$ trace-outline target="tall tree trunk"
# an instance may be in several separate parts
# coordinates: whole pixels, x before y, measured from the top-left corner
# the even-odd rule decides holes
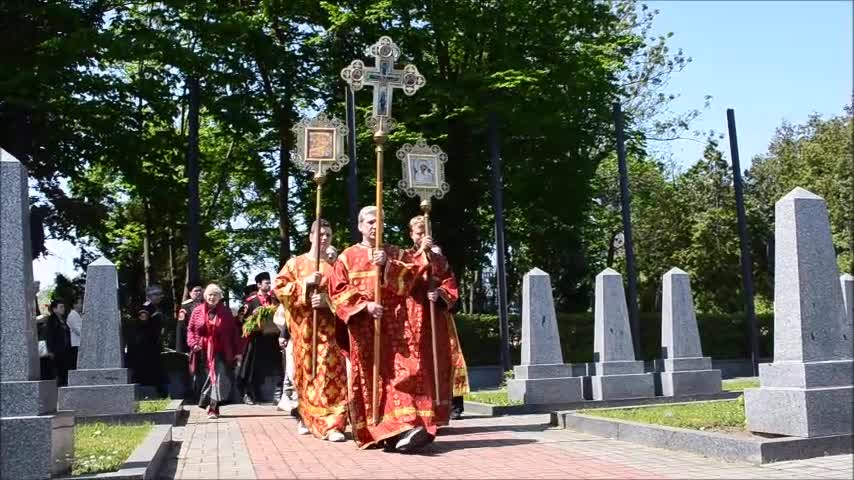
[[[474,270],[473,275],[473,279],[470,285],[469,291],[468,306],[468,310],[470,314],[475,314],[475,298],[480,274],[480,270]]]
[[[176,311],[178,305],[180,305],[182,298],[176,288],[174,248],[173,243],[174,238],[171,225],[168,229],[168,253],[169,271],[170,291]]]
[[[200,215],[199,194],[199,178],[200,174],[199,159],[199,135],[200,83],[197,76],[189,76],[187,80],[189,93],[188,136],[187,168],[188,184],[188,230],[187,234],[188,260],[187,283],[194,283],[199,281],[199,262],[200,232],[199,219]]]
[[[151,286],[151,255],[150,251],[151,237],[151,229],[150,212],[148,200],[145,198],[143,199],[144,217],[143,254],[144,282],[146,287]]]
[[[256,57],[256,63],[265,93],[275,120],[278,124],[280,145],[279,166],[279,187],[277,195],[279,214],[279,269],[285,264],[290,256],[289,221],[288,206],[289,155],[292,144],[291,126],[292,128],[291,114],[293,106],[291,95],[286,90],[281,101],[274,91],[270,73],[267,67],[260,59]],[[284,33],[274,24],[274,30],[280,43],[284,45]]]
[[[279,217],[279,270],[287,261],[291,255],[290,250],[289,227],[288,200],[289,163],[290,139],[290,130],[282,126],[280,130],[279,183],[278,199]]]
[[[610,269],[613,265],[616,252],[615,242],[616,236],[620,233],[618,232],[611,234],[609,239],[607,255],[606,262],[606,266]]]

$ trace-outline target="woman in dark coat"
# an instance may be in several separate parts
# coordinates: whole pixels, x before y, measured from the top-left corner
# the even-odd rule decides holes
[[[60,387],[66,386],[68,378],[68,371],[71,365],[71,344],[70,329],[65,320],[66,306],[63,300],[59,299],[54,299],[50,305],[50,315],[47,320],[46,329],[46,343],[48,354],[52,361],[57,380],[57,385]]]
[[[202,355],[198,356],[202,361],[192,366],[197,374],[201,368],[208,373],[198,402],[201,409],[207,407],[208,417],[212,419],[218,418],[220,406],[228,400],[233,382],[233,372],[235,364],[241,358],[242,345],[237,324],[230,311],[221,301],[223,297],[222,291],[215,283],[207,286],[204,293],[204,302],[194,309],[188,326],[187,343],[194,353],[201,351]]]

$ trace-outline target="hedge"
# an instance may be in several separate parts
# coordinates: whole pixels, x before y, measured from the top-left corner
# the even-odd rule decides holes
[[[697,320],[704,355],[718,359],[750,358],[749,347],[746,339],[745,316],[740,313],[725,315],[697,314]],[[491,365],[500,364],[498,319],[496,315],[478,314],[455,314],[456,325],[467,363],[471,366]],[[557,318],[563,356],[566,363],[590,362],[593,358],[594,322],[592,313],[574,313],[570,314],[558,314]],[[660,313],[641,313],[641,337],[642,359],[649,360],[660,358]],[[760,356],[767,357],[772,356],[773,336],[773,314],[757,315],[760,332]],[[521,352],[521,335],[520,318],[517,314],[509,317],[511,337],[511,357],[515,365],[519,363]]]

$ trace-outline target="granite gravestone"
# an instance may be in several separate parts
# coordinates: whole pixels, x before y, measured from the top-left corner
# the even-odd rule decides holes
[[[594,400],[610,400],[655,397],[654,374],[644,372],[644,362],[636,360],[629,323],[625,294],[621,274],[609,268],[597,275],[595,287],[594,338],[594,374],[591,378],[592,395]]]
[[[852,434],[852,405],[854,401],[854,361],[852,357],[852,323],[845,315],[842,294],[826,204],[823,199],[801,188],[796,188],[777,202],[775,207],[774,356],[773,363],[760,365],[760,388],[745,390],[745,402],[748,431],[803,437],[816,437]]]
[[[116,266],[105,258],[101,257],[88,266],[84,302],[84,311],[79,354],[78,369],[69,372],[69,386],[59,389],[59,408],[76,410],[78,416],[83,416],[132,413],[135,409],[135,385],[129,383],[128,369],[122,367],[121,334],[121,319],[118,301],[118,280]]]
[[[563,403],[582,401],[583,377],[572,377],[572,366],[563,362],[561,347],[549,275],[536,267],[523,277],[522,348],[522,358],[521,365],[514,367],[514,379],[508,381],[508,395],[510,399],[528,404]]]
[[[663,366],[660,374],[663,396],[670,396],[721,393],[721,371],[711,369],[711,358],[703,357],[694,307],[689,275],[678,268],[673,268],[663,276],[662,315],[661,339]]]
[[[56,412],[56,380],[40,380],[36,326],[32,307],[35,296],[33,280],[30,237],[28,183],[26,170],[17,159],[0,148],[0,250],[0,331],[2,338],[0,345],[0,478],[18,479],[43,478],[67,472],[70,466],[69,459],[73,451],[74,417],[68,412]]]
[[[843,303],[846,314],[847,322],[850,325],[854,324],[854,277],[850,274],[845,274],[840,277],[840,283],[842,288],[843,298]]]

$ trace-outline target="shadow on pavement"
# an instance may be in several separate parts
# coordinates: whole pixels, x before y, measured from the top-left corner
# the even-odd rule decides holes
[[[487,439],[479,440],[474,439],[470,440],[455,440],[435,442],[426,447],[422,450],[411,454],[403,454],[405,455],[438,456],[454,451],[469,449],[486,448],[498,448],[534,444],[538,441],[527,439]]]
[[[439,429],[438,433],[439,437],[458,435],[476,434],[494,432],[543,432],[551,427],[547,424],[526,424],[521,425],[506,425],[484,426],[450,427],[444,427]]]

